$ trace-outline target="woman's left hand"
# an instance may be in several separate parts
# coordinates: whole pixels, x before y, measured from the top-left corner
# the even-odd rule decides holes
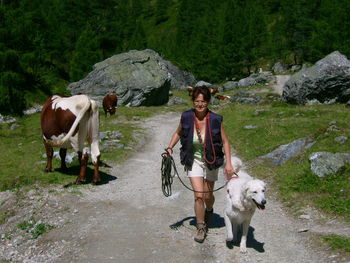
[[[231,165],[227,163],[225,166],[224,170],[224,174],[226,174],[226,176],[232,176],[235,172],[232,166],[233,165]]]

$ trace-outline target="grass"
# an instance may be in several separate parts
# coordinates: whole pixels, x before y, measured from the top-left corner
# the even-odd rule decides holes
[[[17,228],[32,234],[32,239],[36,239],[37,238],[41,235],[50,230],[54,228],[53,226],[45,224],[46,223],[37,223],[33,216],[27,221],[23,221],[17,225]]]
[[[322,239],[328,243],[331,247],[332,250],[339,250],[347,252],[345,253],[350,253],[350,238],[343,237],[338,235],[325,235],[327,236],[322,236]]]
[[[271,178],[278,189],[281,198],[291,205],[295,203],[304,204],[311,204],[325,212],[332,215],[341,216],[350,222],[350,169],[349,165],[335,175],[319,178],[311,172],[308,157],[313,152],[325,151],[332,152],[349,152],[349,141],[343,144],[336,143],[334,139],[339,136],[346,136],[350,138],[350,127],[348,121],[350,117],[350,111],[343,105],[330,105],[298,106],[288,105],[279,102],[268,105],[253,106],[240,104],[230,104],[220,111],[224,117],[225,129],[233,146],[241,157],[246,161],[252,160],[262,155],[269,153],[281,145],[289,143],[299,138],[312,137],[316,142],[311,148],[302,152],[282,166],[272,167],[264,163],[252,169],[260,177]],[[248,125],[255,125],[257,129],[244,129]],[[328,129],[333,122],[337,129]]]

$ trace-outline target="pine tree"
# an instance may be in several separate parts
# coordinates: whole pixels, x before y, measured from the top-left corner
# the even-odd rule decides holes
[[[70,64],[70,77],[71,81],[76,81],[84,77],[87,73],[91,71],[94,64],[102,59],[101,53],[98,49],[99,44],[96,38],[96,34],[92,30],[89,24],[81,34],[77,42],[76,43],[75,50],[72,57]]]

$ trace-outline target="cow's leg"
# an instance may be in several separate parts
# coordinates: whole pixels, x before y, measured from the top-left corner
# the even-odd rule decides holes
[[[67,150],[66,148],[60,148],[59,153],[61,160],[61,170],[65,172],[67,171],[66,161],[65,161]]]
[[[76,184],[81,184],[85,182],[86,181],[85,177],[86,171],[88,160],[88,153],[84,153],[82,156],[82,158],[80,160],[80,172],[78,177],[76,181]]]
[[[80,151],[77,152],[78,154],[79,165],[81,166],[82,152]]]
[[[98,156],[97,157],[97,161],[93,163],[94,167],[94,173],[92,183],[96,185],[97,184],[101,182],[101,180],[99,170],[100,155]]]
[[[93,166],[94,164],[94,169],[93,184],[97,184],[101,181],[99,171],[100,154],[99,145],[99,124],[98,107],[96,103],[94,103],[96,102],[92,103],[92,107],[93,113],[89,121],[89,133],[88,140],[90,144],[91,155]]]
[[[51,146],[44,142],[45,148],[46,149],[47,163],[44,171],[47,172],[52,172],[52,164],[53,152],[53,148]]]

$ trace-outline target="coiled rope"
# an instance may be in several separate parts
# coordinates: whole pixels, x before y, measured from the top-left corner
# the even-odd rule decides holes
[[[173,178],[174,178],[176,174],[177,176],[184,187],[193,192],[200,193],[209,193],[217,191],[223,188],[227,185],[228,181],[223,185],[216,189],[207,191],[196,191],[191,188],[185,184],[179,175],[177,171],[176,166],[174,160],[172,156],[166,152],[165,152],[161,154],[162,158],[161,169],[161,174],[162,188],[163,194],[167,197],[168,197],[172,195],[172,191],[171,186],[173,182]]]

